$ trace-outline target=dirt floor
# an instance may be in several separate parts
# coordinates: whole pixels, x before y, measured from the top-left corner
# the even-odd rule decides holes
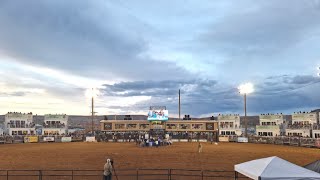
[[[225,170],[232,171],[235,164],[245,162],[250,160],[272,156],[277,156],[299,165],[304,165],[314,161],[320,158],[320,149],[306,148],[277,145],[253,144],[227,143],[219,143],[218,145],[207,143],[203,143],[203,153],[197,153],[197,143],[175,143],[171,146],[161,147],[157,148],[153,147],[143,148],[138,147],[133,143],[88,143],[83,142],[79,143],[47,143],[25,144],[10,144],[0,145],[0,169],[78,169],[84,170],[93,169],[102,170],[107,156],[114,159],[116,168],[167,168],[217,170]]]

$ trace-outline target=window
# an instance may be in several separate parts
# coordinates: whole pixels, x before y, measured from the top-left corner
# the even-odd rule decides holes
[[[127,129],[136,129],[137,125],[138,124],[127,124]]]
[[[115,124],[115,129],[125,129],[125,124]]]
[[[179,129],[190,129],[190,124],[179,124]]]
[[[112,123],[104,123],[104,130],[111,130],[112,128]]]
[[[196,130],[203,129],[203,124],[192,124],[192,129],[198,129]]]
[[[149,124],[141,124],[139,125],[140,129],[149,129]]]

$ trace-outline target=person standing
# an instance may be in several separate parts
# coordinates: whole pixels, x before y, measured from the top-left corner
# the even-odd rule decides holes
[[[202,151],[202,145],[203,144],[199,143],[198,148],[198,153],[201,153]]]
[[[110,159],[107,159],[107,161],[105,165],[104,166],[104,174],[103,172],[104,176],[104,180],[112,180],[112,175],[113,167]]]

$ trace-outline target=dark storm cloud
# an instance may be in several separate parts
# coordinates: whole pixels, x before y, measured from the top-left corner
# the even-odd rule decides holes
[[[151,99],[129,107],[112,106],[112,108],[134,111],[138,111],[144,109],[151,105],[166,105],[172,114],[178,114],[178,89],[181,88],[181,106],[183,114],[190,114],[194,116],[198,116],[214,112],[219,112],[242,113],[243,109],[243,96],[239,94],[237,88],[231,87],[218,81],[194,80],[188,81],[163,81],[158,84],[155,82],[124,82],[113,85],[106,85],[105,92],[107,96],[118,96],[122,97],[137,96],[152,96]],[[248,108],[250,113],[255,114],[270,112],[280,112],[293,113],[289,110],[298,109],[306,109],[316,107],[318,102],[312,93],[317,93],[320,89],[320,79],[310,76],[294,76],[285,75],[281,76],[266,77],[264,82],[256,85],[256,91],[248,96]],[[125,91],[130,93],[124,94],[117,94]],[[149,93],[141,93],[142,90]]]
[[[0,37],[0,52],[12,57],[21,62],[33,65],[59,69],[80,75],[104,78],[133,79],[152,79],[149,74],[161,74],[158,78],[163,79],[190,76],[183,68],[179,68],[173,63],[153,59],[146,56],[141,56],[148,48],[148,34],[153,30],[145,26],[140,21],[129,15],[115,3],[107,1],[48,1],[32,1],[16,3],[12,1],[2,1],[0,8],[0,26],[2,27]]]
[[[117,83],[113,85],[105,85],[104,84],[105,88],[102,92],[106,95],[115,96],[135,96],[139,95],[150,96],[157,96],[161,95],[170,97],[178,94],[178,89],[185,88],[195,88],[195,93],[201,93],[205,92],[214,87],[217,82],[212,80],[165,80],[163,81],[143,81],[125,82]],[[202,90],[198,92],[198,89]]]

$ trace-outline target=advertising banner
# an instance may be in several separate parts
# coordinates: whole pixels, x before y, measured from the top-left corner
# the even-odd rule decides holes
[[[72,140],[72,138],[70,137],[62,137],[61,140],[61,142],[71,142]]]
[[[319,147],[320,149],[320,138],[318,138],[317,140],[316,138],[315,145],[318,149]]]
[[[96,141],[95,137],[86,137],[86,142],[96,142]]]
[[[38,137],[36,136],[27,136],[29,137],[24,137],[24,143],[34,143],[38,142]]]
[[[54,142],[55,140],[55,138],[53,137],[43,137],[43,141],[48,142]]]
[[[248,143],[248,138],[242,137],[238,137],[237,142],[244,143]]]
[[[48,114],[44,115],[44,116],[46,120],[51,119],[59,119],[57,120],[62,119],[63,119],[67,117],[65,114]]]
[[[219,137],[219,141],[222,142],[229,142],[229,137]]]
[[[295,121],[311,121],[315,122],[317,121],[317,117],[316,113],[303,113],[299,114],[293,114],[292,116],[292,120]]]
[[[258,130],[263,129],[278,130],[281,128],[277,125],[273,126],[274,125],[262,125],[264,126],[257,125],[256,128]]]

